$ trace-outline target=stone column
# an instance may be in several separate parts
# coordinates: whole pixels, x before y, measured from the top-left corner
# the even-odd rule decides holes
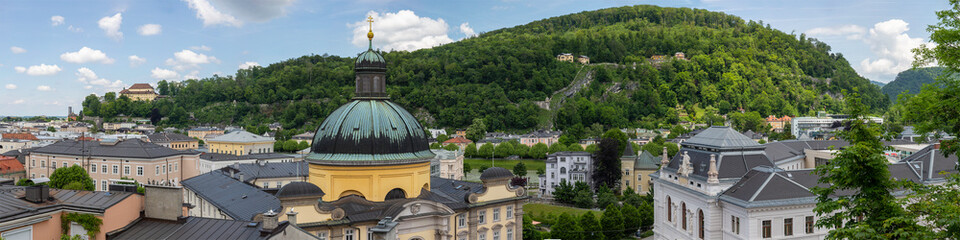
[[[515,215],[515,223],[514,236],[514,240],[522,240],[523,238],[523,218],[524,214],[523,207],[523,201],[518,201],[515,205],[514,213]]]
[[[342,240],[343,238],[343,229],[335,228],[331,228],[329,231],[331,240]]]
[[[476,209],[470,209],[468,212],[468,218],[467,216],[468,226],[468,235],[470,240],[474,240],[478,239],[478,232],[477,234],[479,220],[478,218],[478,214]]]

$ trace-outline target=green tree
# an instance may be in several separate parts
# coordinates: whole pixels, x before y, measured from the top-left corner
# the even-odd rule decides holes
[[[584,150],[581,145],[577,143],[575,143],[568,145],[566,148],[567,151],[577,151],[581,152],[584,151]]]
[[[89,94],[91,95],[86,96],[82,104],[83,108],[83,112],[82,110],[83,115],[88,116],[99,116],[100,108],[101,103],[98,97],[94,94]]]
[[[546,144],[542,143],[538,143],[536,144],[535,144],[530,148],[529,153],[530,157],[534,159],[545,159],[548,151],[548,147]]]
[[[625,229],[623,234],[629,235],[635,233],[641,226],[643,220],[638,209],[632,205],[626,203],[621,210],[623,216]]]
[[[446,141],[450,139],[451,138],[447,135],[445,134],[441,134],[437,136],[436,141],[440,143],[446,142]]]
[[[504,142],[495,146],[495,156],[502,158],[508,157],[508,156],[512,155],[514,148],[513,150],[513,145],[509,142]]]
[[[623,216],[620,211],[616,204],[611,204],[606,207],[601,218],[602,229],[603,229],[606,239],[620,239],[624,237],[623,230],[625,229]]]
[[[463,170],[465,174],[472,172],[472,166],[468,163],[464,162],[463,165]]]
[[[590,153],[596,153],[599,149],[599,147],[595,144],[590,144],[583,150]]]
[[[440,143],[434,142],[436,143],[432,143],[429,145],[430,149],[443,149],[443,147]]]
[[[69,190],[86,190],[81,182],[72,182],[65,185],[64,185],[62,189]]]
[[[605,186],[601,186],[597,192],[597,205],[600,206],[607,206],[613,204],[618,204],[618,200],[616,195],[613,193],[611,189],[610,189]]]
[[[493,157],[495,152],[495,148],[492,144],[488,143],[482,144],[478,151],[478,155],[475,157],[482,158],[488,158]]]
[[[537,227],[532,222],[532,217],[526,215],[523,219],[523,240],[543,240],[543,233],[537,229]]]
[[[513,143],[513,154],[521,157],[521,158],[525,157],[529,157],[529,153],[530,147],[526,145],[517,143]]]
[[[484,120],[480,118],[477,118],[473,120],[473,122],[467,129],[466,134],[466,138],[467,138],[475,142],[483,138],[487,130],[487,126],[484,122]]]
[[[477,157],[478,153],[478,151],[477,147],[475,143],[470,143],[465,147],[464,154],[465,157],[472,158]]]
[[[647,228],[652,226],[654,221],[654,217],[653,204],[650,202],[642,202],[644,203],[637,207],[641,218],[641,227],[643,228]],[[652,197],[652,192],[648,195]]]
[[[445,150],[450,151],[459,151],[459,147],[455,144],[448,144],[442,148]]]
[[[75,182],[81,185],[83,190],[91,191],[95,190],[95,185],[92,179],[84,169],[78,165],[74,165],[69,167],[56,169],[50,177],[49,186],[53,188],[63,189],[67,185]]]
[[[545,170],[542,166],[540,169],[539,167],[536,171],[537,176],[544,176],[545,174]]]
[[[668,157],[672,157],[677,154],[679,150],[679,146],[675,143],[671,142],[666,142],[662,145],[666,147],[667,147],[668,153]]]
[[[284,140],[283,147],[284,151],[291,152],[295,152],[301,150],[299,149],[298,149],[300,145],[294,140],[286,140],[285,142]]]
[[[35,185],[33,181],[27,178],[21,178],[21,179],[17,181],[16,186],[31,186]]]
[[[482,173],[486,170],[490,168],[490,166],[483,164],[481,164],[478,169],[479,172]]]
[[[624,132],[623,132],[619,129],[611,129],[609,130],[603,134],[602,139],[613,139],[617,141],[618,145],[617,152],[622,152],[623,150],[629,142],[629,139]]]
[[[599,150],[594,155],[593,164],[594,170],[592,176],[594,182],[594,186],[598,188],[605,186],[609,188],[618,189],[620,180],[622,176],[621,171],[621,160],[620,162],[621,151],[619,151],[619,143],[617,140],[610,138],[605,138],[600,141]]]
[[[574,198],[578,192],[575,192],[574,187],[565,180],[561,180],[559,184],[554,188],[553,195],[555,201],[562,203],[574,203]],[[592,193],[591,195],[591,202],[592,200]]]
[[[557,222],[551,228],[551,238],[558,239],[564,239],[577,240],[584,239],[583,234],[583,230],[578,222],[572,217],[567,213],[563,213],[557,218]]]
[[[584,237],[587,239],[605,239],[600,222],[596,217],[592,211],[588,211],[580,216],[579,220],[581,228],[584,230]]]
[[[921,228],[915,219],[906,215],[898,200],[892,193],[900,184],[891,179],[887,161],[883,153],[884,147],[881,141],[881,126],[864,118],[869,109],[862,103],[857,93],[846,94],[846,108],[851,118],[845,131],[838,132],[839,136],[850,143],[850,146],[840,149],[829,163],[817,167],[815,171],[820,177],[818,182],[827,187],[815,187],[811,190],[817,195],[818,202],[814,210],[820,216],[817,226],[833,229],[828,233],[827,239],[848,239],[869,237],[879,239],[885,239],[905,237],[912,238],[919,236],[909,234]],[[852,192],[852,194],[838,194],[838,192]]]
[[[548,153],[552,154],[558,152],[566,151],[566,147],[562,144],[558,143],[553,143],[555,144],[551,144],[548,149]]]
[[[300,141],[299,143],[298,150],[299,148],[301,150],[306,149],[311,147],[310,144],[305,141]]]
[[[527,174],[527,168],[525,164],[522,161],[518,163],[513,167],[513,171],[514,175],[521,177],[525,177]]]
[[[48,132],[55,132],[57,131],[55,127],[51,126],[46,129]]]
[[[572,202],[576,207],[581,208],[592,208],[596,205],[593,196],[595,195],[588,189],[575,190]]]

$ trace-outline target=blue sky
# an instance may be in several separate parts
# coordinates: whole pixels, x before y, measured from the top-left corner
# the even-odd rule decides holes
[[[835,52],[842,53],[860,74],[872,80],[887,82],[911,64],[910,49],[928,41],[927,25],[936,23],[935,11],[947,8],[947,2],[939,0],[899,1],[758,1],[605,1],[533,0],[451,1],[440,0],[420,1],[361,0],[357,1],[247,0],[114,1],[7,1],[0,5],[0,115],[65,115],[67,106],[79,108],[84,96],[118,90],[135,83],[155,83],[161,79],[178,80],[215,75],[233,75],[238,68],[254,65],[264,65],[308,54],[326,54],[351,56],[365,49],[366,16],[374,15],[375,44],[383,49],[414,50],[456,41],[472,34],[523,24],[548,17],[617,6],[644,4],[674,7],[692,7],[725,12],[750,20],[760,20],[784,32],[804,33],[830,44]]]

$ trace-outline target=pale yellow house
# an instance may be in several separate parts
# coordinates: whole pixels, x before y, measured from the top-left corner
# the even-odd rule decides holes
[[[182,134],[172,133],[157,133],[148,135],[148,140],[151,142],[159,145],[177,150],[186,150],[191,149],[195,150],[199,148],[198,144],[199,140],[187,136]]]
[[[275,139],[258,135],[245,131],[244,130],[227,133],[217,137],[209,139],[206,142],[210,153],[230,154],[235,155],[241,155],[265,153],[273,153]]]
[[[158,94],[154,90],[154,89],[151,85],[144,83],[138,83],[120,91],[121,96],[126,96],[134,101],[151,101],[157,98]]]
[[[621,181],[621,192],[626,191],[628,186],[636,193],[644,195],[650,192],[651,186],[651,180],[649,175],[655,172],[659,169],[658,162],[655,156],[646,151],[644,151],[638,156],[630,144],[628,144],[621,159],[622,174]],[[666,149],[664,149],[664,154],[663,158],[666,158]]]
[[[570,53],[563,53],[556,56],[556,60],[560,61],[573,62],[574,62],[575,57]]]
[[[193,138],[202,139],[200,140],[205,139],[207,135],[216,134],[223,134],[225,131],[222,129],[210,127],[196,127],[198,128],[194,128],[187,130],[187,136]]]

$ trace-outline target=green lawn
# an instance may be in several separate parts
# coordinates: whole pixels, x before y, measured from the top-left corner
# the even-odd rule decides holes
[[[523,162],[526,166],[528,170],[535,170],[541,168],[545,168],[545,160],[533,160],[527,159],[521,160],[517,160],[493,159],[493,165],[497,167],[502,167],[507,169],[512,170],[515,165],[519,162]],[[482,165],[491,166],[491,159],[465,159],[463,163],[470,164],[473,169],[478,169]]]
[[[603,213],[601,211],[585,209],[568,207],[551,205],[535,203],[529,203],[524,205],[523,211],[535,216],[540,216],[548,212],[554,215],[554,216],[558,216],[563,213],[567,213],[574,216],[578,217],[586,212],[591,211],[598,216]]]

